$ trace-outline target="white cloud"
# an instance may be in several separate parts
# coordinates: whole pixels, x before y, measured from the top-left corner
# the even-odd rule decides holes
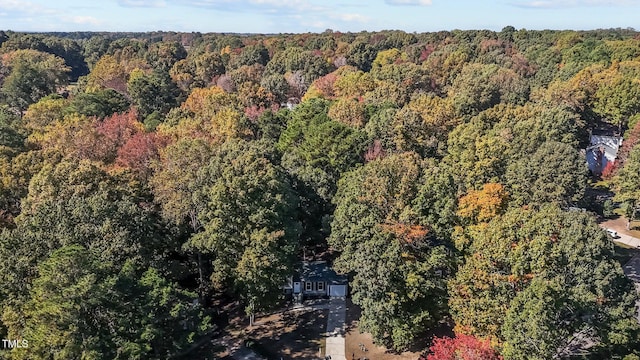
[[[385,0],[386,3],[390,5],[400,5],[407,6],[405,5],[414,6],[427,6],[432,5],[432,0]]]
[[[97,26],[102,24],[103,22],[91,16],[72,16],[74,17],[65,18],[67,21],[75,24],[86,25],[90,25]]]
[[[43,7],[39,5],[28,1],[10,0],[0,0],[0,9],[5,10],[8,12],[13,12],[32,15],[36,14],[51,14],[56,13],[56,10],[48,8]]]
[[[306,5],[306,1],[294,0],[249,0],[248,2],[252,4],[260,5],[264,5],[278,7],[302,6]],[[225,2],[232,2],[230,1],[222,1]],[[239,1],[234,1],[237,2]]]
[[[361,15],[362,14],[345,14],[339,13],[341,14],[335,14],[331,16],[333,18],[341,21],[350,22],[354,22],[365,23],[369,21],[370,19],[369,17]]]
[[[154,8],[165,7],[166,5],[165,1],[163,0],[118,0],[118,4],[121,6],[126,7],[145,7]]]
[[[565,8],[570,7],[593,6],[615,6],[638,5],[639,1],[635,0],[552,0],[535,0],[533,1],[517,1],[512,3],[514,6],[530,8]]]
[[[189,5],[223,10],[242,11],[255,11],[267,9],[290,9],[296,11],[304,10],[310,8],[310,5],[308,1],[296,0],[181,0],[177,1]],[[120,0],[123,1],[140,1],[138,0]]]

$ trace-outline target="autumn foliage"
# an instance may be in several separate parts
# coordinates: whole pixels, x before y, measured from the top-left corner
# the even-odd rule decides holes
[[[126,141],[117,151],[116,165],[127,168],[142,176],[147,176],[151,172],[150,168],[151,162],[159,157],[159,149],[165,147],[168,142],[168,138],[156,133],[150,133],[138,132]]]
[[[137,114],[134,110],[123,114],[115,114],[101,121],[97,120],[95,124],[95,129],[98,141],[96,145],[101,150],[98,158],[102,160],[106,163],[112,163],[116,158],[120,147],[124,145],[135,135],[143,131],[142,125],[137,119]]]
[[[418,242],[424,239],[429,233],[428,229],[423,226],[419,225],[410,225],[399,223],[388,223],[382,225],[383,230],[389,233],[393,234],[400,239],[409,244]]]
[[[493,183],[483,184],[482,190],[471,190],[464,196],[459,199],[459,206],[458,215],[462,217],[482,222],[487,221],[500,214],[506,204],[508,193],[501,184]]]
[[[492,348],[489,339],[483,340],[470,335],[461,334],[453,338],[444,337],[435,339],[432,345],[429,349],[430,354],[425,357],[420,358],[424,360],[497,360],[503,358]]]
[[[608,179],[612,177],[616,174],[619,169],[623,167],[631,151],[640,141],[640,121],[638,121],[632,128],[628,130],[628,134],[621,147],[620,148],[615,162],[608,162],[603,170],[602,175],[603,178]]]

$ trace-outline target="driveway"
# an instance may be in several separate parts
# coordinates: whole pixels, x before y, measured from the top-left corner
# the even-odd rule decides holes
[[[308,309],[329,309],[326,331],[326,342],[325,357],[330,357],[331,360],[346,360],[345,349],[346,299],[341,297],[331,297],[327,304],[326,300],[311,300],[307,303],[296,308],[301,310]]]
[[[345,351],[345,333],[346,311],[346,302],[344,298],[334,297],[329,300],[329,315],[327,323],[326,336],[326,356],[330,356],[331,360],[346,360]]]

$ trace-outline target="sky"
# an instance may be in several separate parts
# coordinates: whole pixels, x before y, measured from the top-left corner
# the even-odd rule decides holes
[[[403,30],[409,32],[428,32],[444,30],[490,29],[498,31],[508,25],[521,29],[562,29],[585,30],[603,28],[629,28],[640,29],[640,0],[269,0],[25,0],[0,0],[0,30],[45,32],[54,31],[153,31],[263,33],[290,33],[321,32],[328,29],[345,32],[389,30]]]

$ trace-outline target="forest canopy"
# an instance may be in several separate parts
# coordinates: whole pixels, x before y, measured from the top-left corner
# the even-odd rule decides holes
[[[0,352],[5,359],[62,358],[162,359],[193,354],[220,326],[223,315],[217,301],[222,298],[238,302],[247,315],[266,313],[280,305],[283,284],[305,257],[328,259],[336,271],[349,277],[351,301],[362,309],[359,325],[379,344],[400,351],[417,345],[425,351],[433,343],[428,359],[459,351],[475,351],[487,358],[522,359],[566,358],[580,354],[591,358],[640,359],[640,326],[635,316],[637,294],[618,261],[614,245],[596,222],[604,213],[593,190],[603,177],[627,218],[634,220],[640,199],[640,34],[629,29],[582,31],[535,31],[506,27],[501,31],[381,32],[280,34],[124,33],[39,33],[0,32],[0,278],[0,335],[5,339],[29,339],[29,348]],[[587,170],[585,154],[592,133],[605,130],[624,139],[617,162],[600,174]],[[449,327],[456,337],[431,340],[434,330]]]

